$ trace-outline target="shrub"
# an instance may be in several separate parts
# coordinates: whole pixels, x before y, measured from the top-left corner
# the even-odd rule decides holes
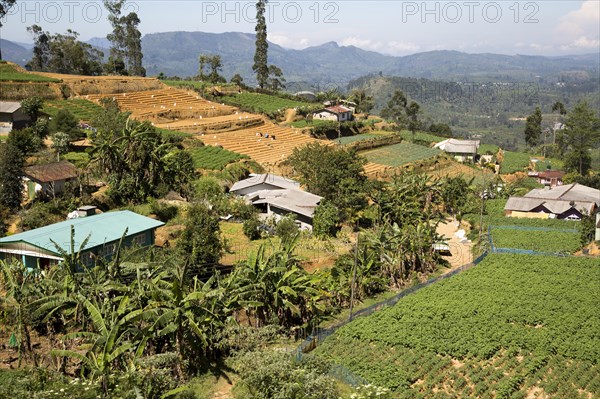
[[[177,216],[179,210],[177,206],[166,204],[168,203],[161,202],[154,200],[150,200],[150,212],[156,215],[159,220],[166,223],[171,220]]]
[[[250,240],[254,240],[259,239],[261,235],[259,230],[260,222],[256,216],[254,216],[244,221],[243,225],[243,229],[244,233]]]
[[[322,237],[334,237],[337,233],[340,221],[339,213],[339,209],[329,201],[325,200],[316,208],[313,221],[314,227],[313,231],[315,235]]]
[[[298,232],[298,227],[295,222],[295,218],[291,215],[289,215],[284,217],[277,223],[276,228],[276,235],[281,238],[282,241],[288,241],[294,237]]]

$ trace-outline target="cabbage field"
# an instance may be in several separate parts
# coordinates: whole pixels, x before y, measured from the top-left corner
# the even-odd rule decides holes
[[[528,397],[583,398],[600,397],[600,346],[597,341],[600,328],[600,298],[597,294],[600,288],[600,270],[597,259],[492,254],[476,267],[404,298],[396,305],[355,321],[341,328],[316,349],[315,354],[348,369],[373,384],[389,388],[397,398],[524,398]]]
[[[248,158],[248,156],[230,151],[219,147],[209,146],[203,146],[198,148],[188,149],[192,157],[195,169],[218,170],[222,170],[227,165],[233,162]]]

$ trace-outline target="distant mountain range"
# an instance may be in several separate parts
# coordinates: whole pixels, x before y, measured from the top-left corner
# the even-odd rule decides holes
[[[269,62],[278,66],[283,70],[290,90],[324,90],[338,86],[344,87],[352,80],[368,74],[413,77],[458,81],[498,81],[507,82],[532,81],[536,79],[559,80],[563,74],[578,74],[597,76],[600,68],[600,54],[552,57],[519,55],[513,56],[493,54],[469,54],[456,51],[432,51],[400,57],[389,56],[351,46],[340,46],[333,41],[322,45],[299,50],[287,49],[271,42],[269,46]],[[145,35],[142,40],[145,66],[149,75],[156,75],[161,72],[169,76],[187,77],[197,74],[199,54],[220,54],[224,65],[222,74],[228,79],[238,72],[249,85],[255,82],[252,70],[255,34],[231,32],[221,34],[198,32],[166,32]],[[22,64],[31,58],[31,50],[15,43],[0,39],[4,59]],[[95,38],[87,41],[97,47],[105,49],[110,45],[105,38]]]

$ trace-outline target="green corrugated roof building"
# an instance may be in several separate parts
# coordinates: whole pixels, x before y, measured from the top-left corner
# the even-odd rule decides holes
[[[66,251],[70,253],[71,245],[71,225],[74,229],[75,252],[79,250],[83,242],[89,237],[89,241],[81,252],[82,263],[89,266],[93,264],[96,257],[111,258],[123,234],[127,231],[124,241],[124,246],[138,245],[143,247],[154,245],[155,235],[155,230],[165,223],[128,211],[117,211],[69,220],[6,237],[0,239],[0,258],[5,260],[16,259],[21,260],[28,267],[46,267],[60,262],[62,258],[53,241]]]

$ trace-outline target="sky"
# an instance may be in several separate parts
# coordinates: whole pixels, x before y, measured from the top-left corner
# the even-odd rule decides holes
[[[600,0],[490,1],[396,1],[392,0],[354,1],[350,0],[332,1],[268,1],[267,13],[268,40],[287,48],[300,49],[333,41],[345,46],[352,45],[367,50],[398,56],[433,50],[455,50],[471,53],[485,53],[547,55],[583,54],[600,52]],[[137,12],[141,20],[140,31],[144,34],[173,31],[234,32],[254,32],[255,1],[138,0],[126,2],[124,10]],[[106,36],[111,30],[102,1],[30,1],[19,0],[2,21],[0,38],[23,43],[33,42],[25,27],[35,24],[50,32],[65,32],[68,28],[79,32],[82,40]]]

